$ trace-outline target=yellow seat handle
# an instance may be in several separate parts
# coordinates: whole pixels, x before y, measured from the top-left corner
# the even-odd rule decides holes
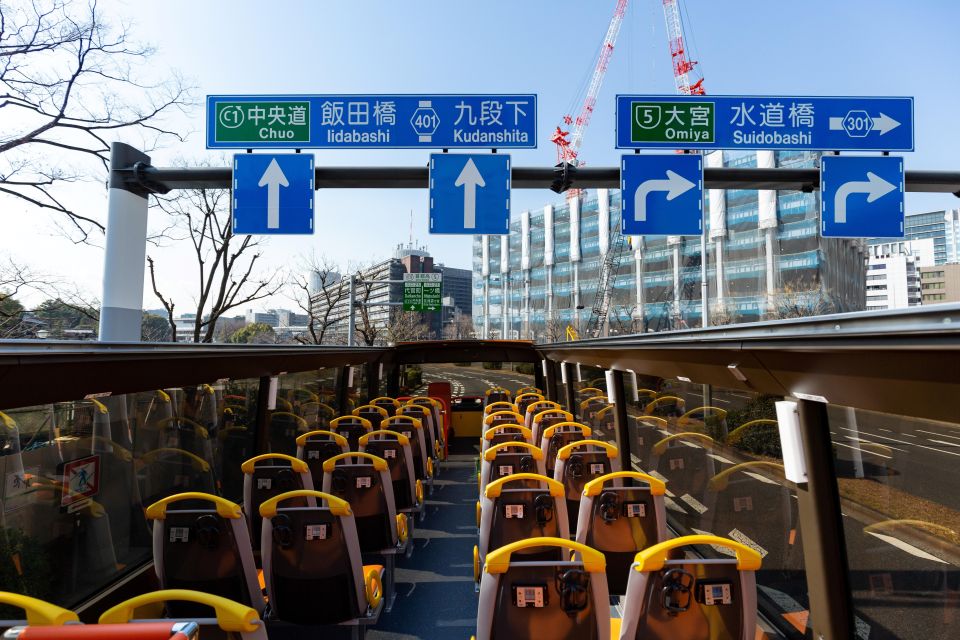
[[[680,406],[685,407],[685,402],[681,397],[670,395],[657,397],[650,402],[649,402],[644,409],[644,414],[651,414],[658,404],[666,402],[673,402]]]
[[[543,453],[540,448],[527,442],[505,442],[489,447],[484,453],[484,460],[489,462],[494,460],[498,452],[513,447],[520,448],[528,450],[535,460],[539,460],[543,459]]]
[[[382,599],[383,591],[382,582],[379,569],[369,569],[364,576],[366,600],[371,609],[376,609]]]
[[[308,470],[308,465],[304,461],[285,454],[273,453],[261,454],[249,459],[242,463],[241,468],[242,473],[247,474],[253,474],[256,464],[260,462],[272,460],[285,462],[289,463],[293,471],[299,473],[306,473]]]
[[[0,410],[0,425],[1,425],[8,430],[17,430],[17,425],[16,421],[6,414]]]
[[[374,436],[389,435],[395,437],[396,441],[402,446],[408,446],[410,442],[408,437],[396,431],[382,429],[378,430],[372,431],[360,437],[358,441],[358,444],[365,447]]]
[[[389,469],[388,464],[385,459],[379,457],[369,453],[363,452],[347,452],[331,457],[324,461],[322,468],[325,473],[331,473],[335,468],[338,461],[347,460],[351,458],[362,458],[371,461],[372,465],[376,471],[385,471]]]
[[[504,393],[512,398],[511,392],[507,389],[500,387],[495,387],[485,391],[485,396],[489,396],[493,393]]]
[[[585,387],[578,391],[579,394],[583,394],[590,393],[596,395],[605,393],[601,389],[594,387]]]
[[[548,438],[552,437],[561,427],[573,427],[578,429],[581,431],[582,435],[588,438],[592,435],[592,430],[589,426],[573,421],[564,421],[550,426],[544,430],[542,436]]]
[[[200,492],[185,492],[165,497],[146,508],[146,517],[151,520],[165,520],[167,506],[173,503],[188,500],[203,500],[214,504],[218,515],[227,519],[238,519],[242,517],[241,507],[237,504],[219,496]]]
[[[559,449],[557,456],[557,460],[567,460],[573,454],[576,449],[588,446],[594,446],[604,449],[608,458],[612,459],[618,457],[618,451],[617,447],[608,443],[597,440],[587,439],[571,443]]]
[[[304,446],[310,438],[324,436],[334,441],[338,446],[343,447],[349,446],[346,438],[334,432],[327,430],[313,430],[296,437],[296,442],[297,446]]]
[[[654,496],[660,496],[665,495],[666,489],[665,483],[661,480],[645,473],[632,471],[618,471],[598,477],[588,482],[584,486],[583,495],[590,497],[594,497],[598,495],[602,492],[604,484],[618,478],[629,478],[645,482],[649,485],[650,494]]]
[[[519,394],[514,397],[514,403],[518,403],[522,399],[533,397],[538,401],[540,400],[544,400],[544,396],[538,392],[525,392]]]
[[[757,419],[744,423],[729,433],[727,437],[727,444],[734,444],[740,440],[745,434],[748,431],[756,427],[762,426],[773,427],[777,427],[779,423],[775,420],[769,419]]]
[[[396,399],[384,396],[383,396],[372,399],[369,404],[374,405],[379,402],[387,402],[391,403],[394,407],[398,407],[402,404]]]
[[[484,409],[484,414],[488,415],[494,412],[502,410],[511,411],[516,411],[516,406],[512,403],[504,401],[497,401],[487,405]]]
[[[257,611],[250,607],[225,598],[204,592],[182,589],[170,589],[143,594],[125,601],[111,608],[102,614],[98,624],[123,624],[135,619],[136,610],[145,606],[172,601],[186,601],[206,605],[214,609],[218,625],[224,631],[238,633],[249,633],[257,630],[261,623]]]
[[[606,403],[608,399],[606,395],[598,395],[587,398],[580,403],[580,409],[584,410],[592,403],[601,402]]]
[[[307,428],[308,424],[306,420],[300,416],[299,416],[294,413],[286,411],[275,411],[271,413],[271,419],[275,417],[279,417],[292,418],[296,423],[298,427]]]
[[[79,619],[76,613],[39,599],[19,594],[0,591],[0,603],[21,609],[26,613],[27,623],[31,626],[59,626],[69,623],[78,623]]]
[[[277,513],[279,507],[279,503],[291,499],[312,497],[319,500],[324,500],[327,502],[329,511],[334,515],[341,516],[348,516],[352,514],[350,506],[348,502],[331,494],[308,489],[301,489],[280,494],[267,500],[260,505],[259,510],[261,517],[266,518],[273,518]]]
[[[543,475],[531,473],[519,473],[502,477],[494,481],[489,483],[485,489],[485,496],[489,499],[499,497],[505,484],[512,482],[525,480],[530,481],[536,481],[546,484],[552,497],[565,497],[565,490],[563,484],[556,480]]]
[[[777,472],[781,475],[785,477],[785,470],[783,465],[778,463],[767,461],[749,461],[728,468],[713,476],[708,482],[707,486],[708,490],[716,492],[722,491],[726,489],[728,485],[730,477],[735,473],[739,471],[746,471],[753,468],[762,468]]]
[[[401,415],[393,416],[387,418],[382,421],[380,426],[382,427],[395,425],[399,427],[404,426],[408,426],[417,429],[422,429],[422,419],[411,416],[402,414]]]
[[[549,409],[541,411],[535,414],[533,418],[533,422],[538,423],[540,422],[550,414],[562,414],[562,416],[567,421],[573,421],[573,415],[569,412],[558,408],[556,409]]]
[[[653,447],[652,451],[654,455],[662,455],[671,441],[685,439],[695,439],[700,440],[708,446],[713,444],[714,440],[710,436],[696,432],[680,432],[666,437],[656,443]]]
[[[367,419],[357,415],[350,415],[348,416],[342,416],[335,418],[330,421],[330,427],[334,428],[345,422],[348,424],[354,425],[358,422],[367,430],[372,429],[372,423]]]
[[[360,411],[375,411],[379,413],[383,419],[389,416],[389,413],[384,409],[376,405],[371,404],[367,404],[356,408],[351,412],[351,415],[357,417],[361,417]]]
[[[737,563],[737,569],[743,571],[755,571],[761,568],[761,556],[757,551],[731,539],[705,534],[679,537],[662,542],[637,553],[634,560],[633,569],[640,572],[653,572],[662,570],[670,552],[681,547],[695,545],[711,545],[724,547],[735,552]]]
[[[678,418],[678,423],[683,424],[694,418],[695,414],[700,413],[706,414],[711,413],[717,414],[721,419],[725,419],[727,415],[727,410],[714,406],[704,405],[706,406],[697,407],[686,412]]]
[[[669,423],[666,419],[658,416],[640,415],[642,416],[631,416],[638,425],[651,426],[667,427]],[[656,424],[650,424],[649,421],[652,421]]]
[[[140,460],[146,464],[151,464],[158,457],[162,454],[169,454],[171,453],[187,457],[194,468],[205,473],[210,471],[210,466],[207,461],[192,453],[183,449],[166,447],[152,450],[140,456]]]
[[[523,416],[518,411],[497,411],[487,415],[484,419],[484,425],[490,425],[495,419],[507,417],[514,418],[516,422],[523,422],[524,420]]]
[[[511,431],[516,431],[523,435],[528,442],[532,437],[532,431],[523,425],[507,423],[509,424],[501,424],[490,428],[485,431],[483,436],[485,440],[489,441],[499,434],[505,433],[504,429],[508,429]]]
[[[603,418],[614,409],[614,405],[608,405],[596,413],[596,418]]]
[[[396,515],[396,522],[397,536],[398,540],[401,544],[406,542],[409,534],[409,526],[406,514],[401,513]]]
[[[547,400],[541,400],[532,403],[526,408],[525,413],[528,414],[534,414],[551,409],[558,410],[563,410],[560,404],[556,402]]]
[[[511,543],[489,553],[486,557],[484,570],[490,574],[503,574],[508,570],[512,553],[525,549],[539,547],[560,547],[579,553],[585,570],[592,573],[600,573],[605,571],[605,557],[602,553],[590,547],[574,541],[550,537],[536,537]]]
[[[424,497],[424,492],[422,480],[417,479],[415,483],[415,495],[416,501],[418,505],[423,503]]]
[[[481,567],[480,562],[479,549],[477,545],[474,545],[473,550],[474,582],[479,584],[481,576]]]

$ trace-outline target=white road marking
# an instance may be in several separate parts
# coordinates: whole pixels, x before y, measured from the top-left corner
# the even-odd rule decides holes
[[[952,438],[950,439],[960,440],[960,437],[953,436],[945,434],[918,429],[916,430],[920,433],[924,433],[941,437]]]
[[[715,460],[724,464],[734,464],[734,462],[722,456],[716,454],[708,453],[707,455]]]
[[[842,443],[838,442],[833,442],[834,445],[856,450],[869,455],[873,455],[879,457],[891,460],[892,456],[888,456],[874,452],[870,451],[865,451],[856,447]]]
[[[892,441],[898,443],[911,445],[918,448],[930,450],[949,455],[960,457],[960,453],[948,451],[909,442],[900,440],[887,436],[871,434],[866,432],[862,432],[874,437]]]
[[[884,541],[891,545],[916,557],[944,564],[949,564],[948,562],[910,544],[892,536],[867,531],[866,533]]]
[[[881,443],[871,441],[864,438],[851,436],[844,436],[849,439],[854,440],[858,440],[865,443],[883,446],[906,453],[909,453],[909,451]],[[861,430],[856,430],[842,427],[842,429],[856,433],[863,433],[871,437],[882,438],[898,442],[902,442],[904,444],[912,444],[910,443],[901,441],[897,441],[887,436],[877,435],[868,433]]]
[[[934,443],[952,447],[960,447],[960,443],[949,442],[935,439],[928,439],[928,441]]]

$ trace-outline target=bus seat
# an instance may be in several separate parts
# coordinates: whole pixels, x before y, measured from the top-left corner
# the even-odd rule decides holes
[[[369,421],[372,429],[379,429],[381,421],[390,416],[387,410],[379,406],[371,404],[366,404],[356,408],[350,413],[354,416],[362,417]],[[351,442],[351,446],[355,448],[355,443]]]
[[[475,556],[474,579],[480,581],[480,569],[488,553],[513,542],[530,538],[543,537],[569,539],[568,519],[565,512],[566,504],[563,484],[545,476],[531,473],[517,473],[491,482],[487,485],[481,498],[481,512],[479,542]],[[516,553],[527,559],[556,560],[562,559],[555,548],[549,548],[546,554],[533,555],[519,551]]]
[[[485,405],[483,409],[484,417],[498,411],[516,411],[516,407],[512,402],[506,401],[496,401]]]
[[[712,498],[708,495],[707,487],[710,480],[715,474],[717,462],[713,456],[714,442],[712,438],[704,434],[693,432],[682,432],[667,436],[655,443],[652,449],[650,462],[651,474],[666,478],[669,482],[671,495],[676,496],[675,502],[687,516],[678,516],[684,519],[685,524],[698,526],[710,508],[706,503]]]
[[[258,580],[249,530],[239,505],[217,496],[196,492],[188,492],[167,497],[149,506],[146,511],[146,518],[153,521],[153,559],[160,586],[164,589],[191,589],[230,599],[250,606],[260,613],[264,611],[264,601]],[[194,606],[181,604],[171,608],[171,613],[176,616],[191,616],[195,611]]]
[[[386,460],[390,471],[394,492],[395,509],[400,513],[417,511],[422,503],[422,483],[416,479],[411,440],[399,432],[387,430],[377,430],[360,437],[359,451],[372,454]]]
[[[384,396],[380,396],[370,401],[369,404],[379,407],[387,411],[387,417],[395,415],[398,408],[403,405],[396,399]]]
[[[99,625],[116,625],[120,624],[147,625],[155,623],[162,616],[165,607],[167,611],[185,608],[181,606],[171,607],[170,602],[182,604],[189,603],[189,609],[202,611],[204,617],[187,617],[169,616],[173,622],[195,622],[202,627],[212,626],[227,634],[237,634],[243,640],[267,640],[266,628],[260,614],[253,608],[217,595],[193,590],[181,589],[168,589],[139,595],[113,606],[102,614],[99,619]],[[102,637],[113,638],[116,634],[101,629]],[[180,638],[185,636],[174,635],[170,638]],[[214,616],[210,617],[211,609]]]
[[[488,483],[515,473],[532,473],[545,475],[542,450],[530,443],[524,442],[509,442],[489,447],[482,455],[479,482],[479,487],[481,494]]]
[[[408,416],[420,420],[423,428],[422,432],[424,437],[425,448],[430,458],[436,462],[440,455],[441,445],[437,435],[437,424],[431,407],[409,402],[398,410],[398,415]]]
[[[526,392],[528,393],[517,394],[514,398],[514,402],[516,409],[521,415],[525,414],[527,407],[531,404],[545,399],[542,394],[538,393]]]
[[[349,451],[349,443],[345,437],[330,431],[322,430],[316,430],[302,434],[296,438],[296,457],[306,463],[310,470],[314,484],[313,488],[319,490],[317,485],[322,479],[323,471],[322,466],[324,461],[336,455]]]
[[[394,499],[393,486],[387,461],[370,453],[349,452],[332,457],[323,463],[322,492],[342,499],[351,505],[361,552],[374,553],[395,548],[398,544],[400,532]]]
[[[569,444],[590,438],[592,434],[592,429],[581,423],[570,421],[556,423],[542,430],[540,441],[536,443],[545,453],[545,467],[548,475],[552,477],[557,455],[560,449]]]
[[[515,638],[562,638],[566,640],[610,640],[610,608],[605,575],[605,560],[602,553],[575,542],[558,538],[532,538],[507,545],[487,554],[481,581],[477,620],[477,640],[503,640]],[[558,549],[565,555],[573,552],[572,559],[550,562],[530,561],[518,552],[545,547]]]
[[[507,402],[512,402],[512,395],[510,391],[501,387],[495,387],[486,390],[484,396],[484,407],[492,403],[504,401]]]
[[[574,442],[561,448],[558,452],[552,477],[564,484],[567,500],[567,511],[570,519],[569,526],[570,530],[576,530],[582,493],[586,483],[598,477],[620,470],[619,453],[616,446],[598,440],[588,439]]]
[[[491,446],[505,442],[527,442],[532,444],[532,435],[529,429],[519,424],[511,424],[507,423],[487,428],[484,432],[481,441],[481,453]]]
[[[306,462],[288,455],[272,453],[255,456],[242,463],[241,470],[244,476],[244,508],[252,540],[259,540],[261,521],[256,515],[256,506],[279,494],[300,489],[306,489],[314,487],[312,476]]]
[[[560,409],[549,409],[535,413],[531,421],[531,428],[534,442],[539,443],[542,437],[543,430],[552,425],[565,421],[570,422],[574,421],[573,413]]]
[[[710,535],[694,535],[667,540],[638,553],[630,570],[619,640],[700,640],[704,638],[727,638],[733,640],[755,640],[757,619],[757,599],[755,573],[761,566],[761,556],[754,550],[732,540]],[[692,545],[711,545],[733,555],[717,559],[684,558],[681,548]]]
[[[531,429],[533,425],[533,417],[542,411],[553,410],[562,410],[562,406],[556,402],[548,400],[538,400],[528,405],[523,413],[524,415],[524,425]]]
[[[504,424],[523,424],[524,420],[522,414],[516,411],[496,411],[485,416],[483,421],[484,429],[497,426]]]
[[[401,414],[385,419],[381,425],[381,429],[394,431],[403,435],[409,439],[413,458],[415,477],[422,482],[428,482],[432,477],[432,459],[428,452],[427,436],[424,432],[422,419],[413,415]],[[399,411],[403,411],[407,407],[402,407]]]
[[[621,471],[596,478],[585,485],[581,500],[575,539],[580,543],[604,553],[607,561],[608,590],[611,595],[625,595],[630,568],[636,553],[667,539],[667,529],[664,503],[665,485],[662,481],[646,474],[632,471]],[[630,486],[623,486],[626,480],[634,481]]]
[[[354,415],[340,416],[330,421],[330,430],[341,435],[347,439],[350,450],[355,450],[358,445],[358,441],[361,436],[373,430],[372,422],[365,417]]]
[[[259,512],[264,521],[261,543],[264,576],[273,614],[280,620],[300,624],[334,624],[377,619],[382,608],[382,568],[378,566],[364,568],[353,514],[348,503],[332,495],[308,490],[300,490],[278,495],[260,505]],[[305,497],[314,504],[306,508],[299,507]]]

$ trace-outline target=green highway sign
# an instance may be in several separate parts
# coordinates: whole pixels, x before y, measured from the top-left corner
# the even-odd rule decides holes
[[[715,117],[714,104],[710,102],[632,102],[631,107],[633,115],[631,119],[631,142],[677,143],[683,141],[702,143],[713,143],[715,135]]]
[[[438,273],[404,273],[403,278],[404,282],[403,311],[425,311],[432,312],[441,310],[441,303],[442,275]]]
[[[253,102],[224,99],[213,102],[213,139],[214,143],[251,144],[261,144],[265,142],[306,143],[310,142],[310,102],[306,100],[295,101],[279,100],[269,100]]]

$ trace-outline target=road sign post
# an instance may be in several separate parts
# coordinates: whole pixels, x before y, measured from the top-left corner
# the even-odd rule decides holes
[[[404,273],[403,278],[403,311],[433,312],[440,311],[441,305],[442,273]]]
[[[236,154],[233,164],[233,229],[235,234],[312,234],[314,230],[314,156],[306,154]]]
[[[428,95],[335,95],[207,96],[207,148],[513,148],[536,148],[537,97],[533,94],[463,95],[436,94]]]
[[[624,155],[621,161],[621,175],[622,203],[621,232],[626,235],[698,235],[702,234],[703,202],[703,172],[702,155]]]
[[[914,147],[913,122],[913,97],[813,97],[791,96],[662,96],[618,95],[616,101],[616,148],[717,149],[781,149],[887,151],[912,151]]]
[[[899,157],[864,157],[826,156],[821,159],[821,236],[826,237],[859,238],[871,237],[904,238],[904,172],[903,159]]]
[[[511,177],[509,156],[500,154],[430,154],[429,194],[430,234],[473,234],[500,235],[509,233],[510,197]]]

